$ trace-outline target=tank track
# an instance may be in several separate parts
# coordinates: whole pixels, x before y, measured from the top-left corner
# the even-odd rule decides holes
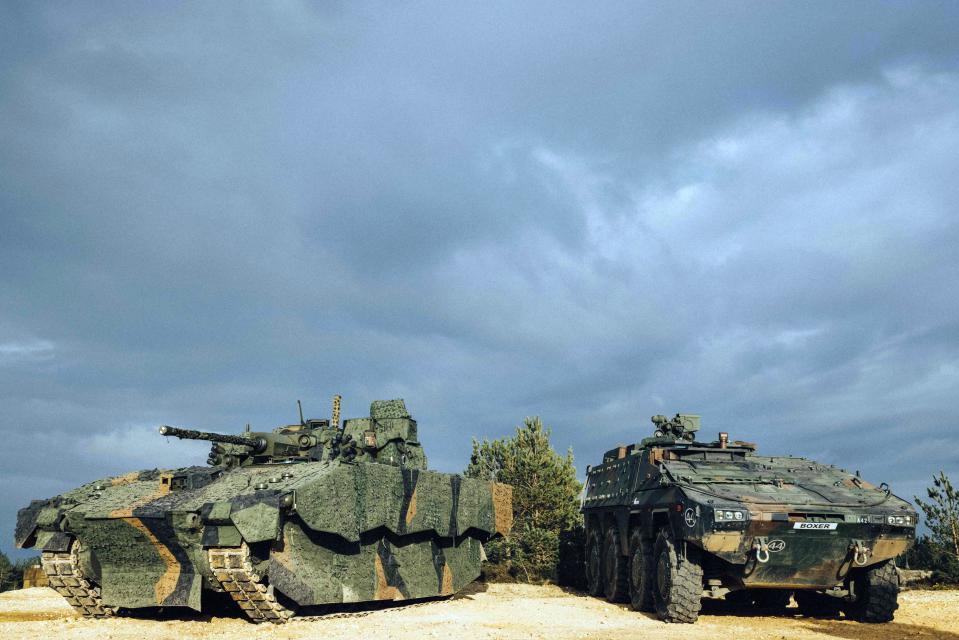
[[[208,548],[208,559],[215,578],[246,615],[254,622],[284,623],[294,616],[295,612],[285,607],[277,601],[272,588],[264,583],[253,567],[248,546],[244,543],[240,548]]]
[[[100,587],[95,586],[84,577],[79,565],[79,542],[73,541],[69,552],[55,552],[43,551],[41,558],[41,566],[48,579],[49,585],[65,598],[75,611],[88,618],[107,618],[116,614],[117,609],[104,604],[101,597]]]
[[[254,570],[248,547],[244,544],[238,548],[208,548],[208,558],[215,577],[224,589],[250,619],[255,622],[285,623],[296,615],[295,611],[285,607],[277,601],[271,587],[264,584],[260,576]],[[295,616],[297,622],[304,622],[365,617],[378,612],[373,610],[364,611],[335,612],[317,615]],[[391,609],[408,609],[429,606],[434,606],[443,602],[449,602],[449,598],[430,598],[425,600],[399,604]]]

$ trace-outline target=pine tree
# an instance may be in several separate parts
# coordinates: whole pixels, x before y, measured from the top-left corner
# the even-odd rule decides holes
[[[14,582],[14,567],[7,556],[0,550],[0,591],[4,591],[15,588],[16,584]]]
[[[933,486],[926,489],[929,501],[925,502],[916,496],[915,501],[924,513],[927,526],[930,530],[929,543],[932,553],[938,559],[935,579],[950,582],[959,582],[959,492],[953,486],[945,473],[941,470],[939,475],[933,477]]]
[[[561,457],[550,444],[551,430],[545,428],[538,417],[525,419],[523,427],[518,427],[514,436],[493,441],[473,442],[473,454],[464,475],[513,485],[514,528],[508,539],[492,542],[487,549],[492,566],[487,574],[533,582],[556,580],[561,535],[576,528],[580,521],[578,499],[581,489],[573,463],[572,449]]]
[[[36,556],[26,558],[13,562],[2,552],[0,552],[0,591],[12,590],[21,588],[25,570],[32,566],[40,564],[40,558]]]

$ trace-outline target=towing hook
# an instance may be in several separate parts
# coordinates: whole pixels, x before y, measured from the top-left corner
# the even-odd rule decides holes
[[[854,557],[854,563],[859,566],[863,566],[868,563],[871,552],[862,540],[853,540],[850,545],[850,551]]]
[[[755,555],[757,562],[764,564],[768,562],[770,558],[767,538],[763,537],[758,537],[753,540],[752,550],[755,551]]]

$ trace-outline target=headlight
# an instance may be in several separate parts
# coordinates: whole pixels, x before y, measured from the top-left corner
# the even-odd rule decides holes
[[[742,521],[746,519],[745,513],[741,510],[714,510],[714,520],[718,522],[727,521]]]

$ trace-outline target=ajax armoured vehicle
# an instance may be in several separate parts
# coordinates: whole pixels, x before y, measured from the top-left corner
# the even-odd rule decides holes
[[[19,512],[15,534],[17,546],[42,549],[42,566],[51,584],[80,614],[95,617],[109,616],[123,610],[163,606],[202,609],[204,592],[226,592],[253,621],[284,622],[299,608],[331,603],[415,599],[453,594],[479,576],[484,541],[507,532],[512,522],[511,487],[428,470],[416,427],[402,400],[373,401],[369,417],[339,421],[339,396],[334,398],[333,420],[305,420],[266,432],[247,431],[231,436],[161,426],[161,435],[212,441],[208,467],[142,471],[96,481],[51,499],[35,501]]]
[[[586,570],[589,593],[615,601],[629,601],[634,609],[655,611],[663,621],[695,622],[703,597],[722,597],[764,607],[785,607],[793,595],[802,612],[812,615],[845,615],[867,623],[892,620],[899,587],[894,558],[908,549],[914,540],[917,514],[907,502],[893,495],[885,484],[875,486],[841,469],[799,457],[759,455],[754,444],[730,440],[725,432],[714,442],[695,441],[700,416],[679,415],[671,419],[654,415],[655,434],[634,445],[618,447],[605,454],[602,464],[588,469],[582,508],[586,530]]]

